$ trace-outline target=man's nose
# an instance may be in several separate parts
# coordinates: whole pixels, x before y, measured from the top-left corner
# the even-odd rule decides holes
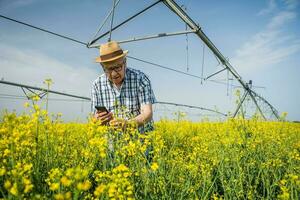
[[[111,73],[111,76],[114,77],[118,75],[117,71],[116,73],[114,69]]]

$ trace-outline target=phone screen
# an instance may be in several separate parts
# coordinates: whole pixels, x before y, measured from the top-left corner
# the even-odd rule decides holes
[[[104,106],[96,106],[94,107],[98,110],[97,111],[103,112],[107,112],[108,114],[108,111],[106,107]]]

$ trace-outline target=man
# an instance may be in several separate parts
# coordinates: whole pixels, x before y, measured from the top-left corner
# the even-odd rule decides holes
[[[152,105],[155,101],[155,97],[151,85],[149,78],[141,71],[130,68],[127,67],[126,56],[128,52],[121,49],[118,43],[114,41],[111,41],[100,46],[100,57],[96,57],[96,62],[100,63],[103,69],[104,73],[93,82],[92,89],[92,109],[94,112],[94,117],[100,120],[102,124],[108,124],[111,126],[124,128],[129,121],[137,124],[141,133],[145,132],[153,129],[153,122],[152,117],[153,113],[152,109]],[[95,109],[95,106],[105,106],[109,112],[102,112]]]

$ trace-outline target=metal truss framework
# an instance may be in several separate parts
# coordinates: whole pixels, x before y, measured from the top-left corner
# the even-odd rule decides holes
[[[190,29],[184,31],[173,33],[160,33],[156,35],[147,36],[130,39],[119,41],[121,43],[138,41],[143,40],[152,39],[162,37],[173,36],[183,34],[193,33],[197,35],[213,53],[220,62],[224,68],[203,79],[206,80],[226,70],[228,72],[238,81],[244,90],[244,94],[235,111],[234,112],[233,117],[236,117],[243,103],[248,95],[252,100],[263,119],[267,120],[266,116],[258,102],[259,101],[264,103],[271,110],[271,114],[279,121],[278,111],[266,100],[251,89],[252,81],[248,84],[242,78],[229,62],[222,54],[212,42],[201,29],[201,27],[191,19],[185,11],[173,0],[159,0],[148,6],[144,9],[135,14],[119,24],[113,27],[113,19],[114,11],[116,6],[120,0],[116,2],[114,0],[113,7],[98,30],[93,39],[88,43],[87,48],[98,48],[101,44],[95,44],[98,40],[110,34],[109,41],[111,40],[111,33],[115,30],[156,5],[161,2],[179,17]],[[109,17],[112,17],[111,24],[111,29],[103,34],[97,37],[96,36],[101,30],[101,29],[106,22]]]
[[[88,43],[83,42],[66,36],[26,23],[1,15],[0,17],[44,32],[85,45],[89,48],[97,48],[101,45],[95,43],[105,36],[109,35],[109,40],[111,40],[112,32],[141,14],[153,7],[159,3],[163,3],[173,12],[182,19],[186,26],[186,30],[170,33],[160,33],[156,35],[146,36],[120,41],[120,43],[131,42],[170,36],[174,36],[184,34],[186,35],[192,33],[196,34],[213,53],[222,69],[210,75],[205,78],[201,77],[187,73],[146,61],[129,56],[127,58],[133,59],[173,71],[190,76],[201,79],[201,83],[208,80],[212,77],[224,71],[231,74],[240,84],[244,91],[244,95],[234,112],[234,118],[239,113],[246,98],[249,97],[253,102],[257,110],[264,119],[267,119],[265,115],[267,110],[270,114],[278,120],[280,119],[277,110],[264,98],[252,90],[255,86],[252,86],[252,82],[247,83],[242,80],[242,78],[210,40],[201,29],[201,27],[193,21],[183,9],[173,0],[158,0],[116,26],[113,27],[113,18],[115,9],[121,0],[113,0],[113,6],[103,23],[99,28],[91,41]],[[72,97],[82,99],[82,97],[78,96],[34,87],[27,87],[21,84],[11,83],[13,85],[21,87],[26,96],[29,97],[25,90],[37,95],[41,98],[48,92]],[[98,33],[100,32],[104,25],[111,16],[110,30],[97,37]],[[0,83],[9,84],[5,81],[0,81]],[[39,90],[43,92],[38,93],[34,90]],[[86,101],[91,99],[83,97]],[[191,28],[189,31],[187,27]]]

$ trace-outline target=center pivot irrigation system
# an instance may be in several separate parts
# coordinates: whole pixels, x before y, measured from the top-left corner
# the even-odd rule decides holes
[[[231,117],[236,117],[241,110],[243,105],[246,101],[247,97],[255,106],[257,113],[264,119],[280,119],[278,112],[266,99],[256,93],[253,89],[251,80],[247,84],[229,62],[209,39],[198,24],[193,21],[183,9],[173,0],[158,0],[122,22],[114,27],[114,19],[115,9],[121,0],[112,0],[113,2],[112,8],[107,15],[90,42],[86,43],[37,27],[0,15],[0,17],[23,24],[42,31],[85,45],[89,48],[99,48],[100,44],[97,43],[100,39],[108,36],[108,41],[111,41],[113,31],[145,12],[156,5],[162,3],[179,17],[185,24],[188,28],[184,31],[169,33],[161,33],[154,35],[140,37],[119,41],[119,43],[124,43],[171,36],[173,36],[192,33],[197,35],[200,39],[213,53],[217,59],[222,65],[222,69],[212,74],[203,80],[206,80],[224,71],[231,74],[239,83],[243,89],[244,93],[240,99],[238,104]],[[199,109],[214,112],[218,114],[226,116],[227,115],[210,109],[194,106],[164,102],[156,102],[160,104],[180,106]],[[199,78],[200,77],[186,73],[160,65],[129,56],[126,57],[149,64],[154,65],[181,73]],[[18,86],[22,88],[40,90],[45,92],[46,90],[42,88],[34,88],[33,87],[4,81],[0,81],[0,83]],[[110,30],[107,31],[99,36],[98,35],[110,18]],[[67,96],[89,100],[90,98],[67,94]],[[47,90],[47,92],[59,94],[59,92]],[[201,76],[201,82],[203,79]]]

